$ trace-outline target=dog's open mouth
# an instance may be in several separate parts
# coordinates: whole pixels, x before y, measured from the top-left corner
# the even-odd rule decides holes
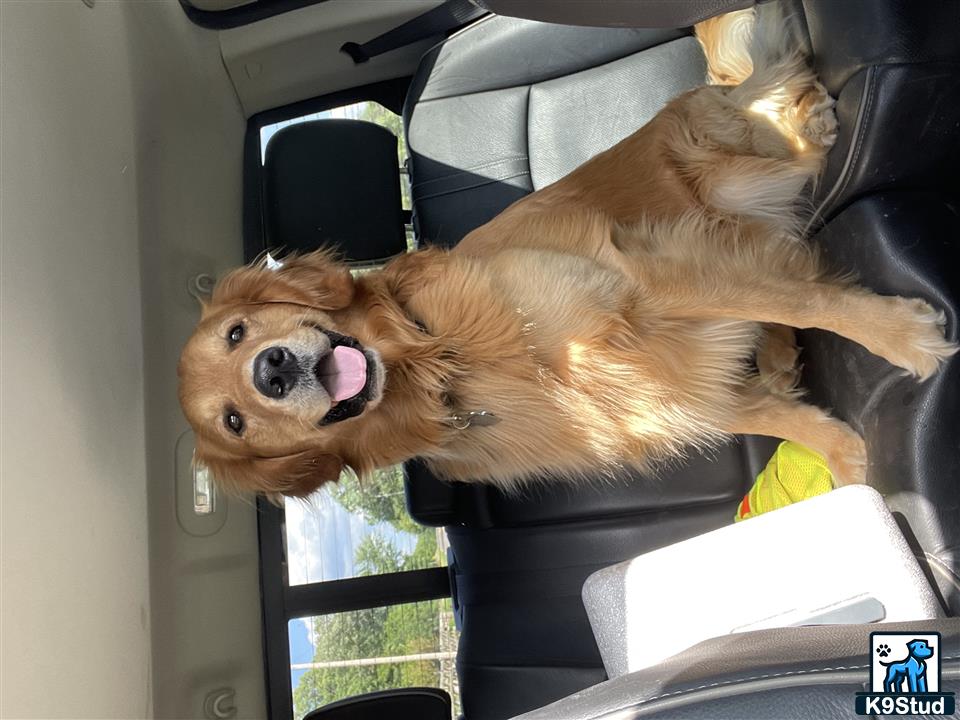
[[[318,360],[313,370],[317,379],[327,392],[333,404],[331,408],[321,421],[319,425],[325,425],[344,420],[361,414],[369,400],[376,393],[376,361],[356,339],[327,330],[321,330],[330,338],[331,349]]]

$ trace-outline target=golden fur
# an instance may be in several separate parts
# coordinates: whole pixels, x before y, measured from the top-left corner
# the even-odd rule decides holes
[[[233,489],[304,496],[348,467],[361,474],[419,456],[444,478],[493,482],[508,488],[536,475],[575,478],[625,466],[642,467],[737,434],[765,434],[797,441],[824,454],[839,483],[863,482],[866,458],[862,439],[844,423],[797,399],[793,328],[822,328],[844,336],[922,379],[957,348],[942,338],[942,316],[921,300],[879,296],[824,272],[813,249],[797,240],[795,207],[802,188],[814,178],[836,133],[831,101],[778,22],[760,23],[748,52],[753,14],[748,10],[705,22],[697,28],[714,79],[727,85],[694,89],[671,102],[648,125],[555,183],[516,203],[448,251],[433,249],[407,255],[355,279],[326,252],[293,258],[277,271],[260,264],[234,271],[219,284],[180,360],[181,402],[197,438],[197,458]],[[386,377],[382,396],[357,417],[318,428],[331,403],[295,404],[264,397],[254,389],[249,372],[254,355],[271,345],[287,343],[313,326],[328,327],[378,351]],[[449,419],[453,412],[489,411],[501,418],[497,425],[457,430]],[[245,416],[243,436],[230,433],[221,418],[229,407]],[[230,349],[223,337],[241,321],[247,330],[243,342]]]

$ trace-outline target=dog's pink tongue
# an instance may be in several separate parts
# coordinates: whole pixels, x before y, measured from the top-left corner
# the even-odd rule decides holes
[[[346,400],[358,394],[363,388],[366,382],[366,359],[363,353],[357,349],[344,346],[337,346],[326,360],[322,371],[328,380],[324,384],[332,399],[336,401]]]

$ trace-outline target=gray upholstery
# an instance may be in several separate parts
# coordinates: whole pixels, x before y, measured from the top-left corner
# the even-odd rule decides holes
[[[458,33],[425,56],[411,86],[404,113],[410,160],[415,225],[422,242],[450,246],[524,195],[555,180],[597,152],[613,144],[650,119],[671,97],[702,82],[706,68],[695,40],[675,30],[646,30],[574,28],[491,16]]]
[[[683,92],[702,83],[706,70],[697,41],[688,36],[571,76],[537,83],[530,87],[528,105],[529,162],[532,187],[537,190],[558,180],[591,158],[632,133],[650,120],[663,105]]]
[[[601,27],[626,27],[667,28],[686,27],[716,15],[751,6],[755,0],[564,0],[560,2],[553,0],[472,0],[476,4],[498,14],[561,24]]]

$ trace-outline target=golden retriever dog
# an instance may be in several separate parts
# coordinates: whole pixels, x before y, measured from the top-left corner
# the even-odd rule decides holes
[[[838,484],[864,482],[867,458],[863,440],[849,426],[799,398],[793,328],[822,328],[847,338],[923,380],[958,348],[943,338],[943,316],[922,300],[880,296],[823,270],[815,251],[799,239],[796,208],[803,189],[814,179],[837,132],[832,103],[780,19],[744,10],[697,26],[714,83],[674,99],[647,125],[563,178],[515,203],[449,251],[430,249],[409,254],[356,278],[327,251],[286,259],[279,269],[263,262],[233,271],[218,284],[179,363],[180,400],[196,436],[196,457],[229,489],[304,497],[348,467],[360,475],[419,456],[443,479],[494,483],[508,489],[537,476],[577,479],[626,466],[647,469],[692,447],[706,448],[737,434],[767,435],[796,441],[825,455]]]

